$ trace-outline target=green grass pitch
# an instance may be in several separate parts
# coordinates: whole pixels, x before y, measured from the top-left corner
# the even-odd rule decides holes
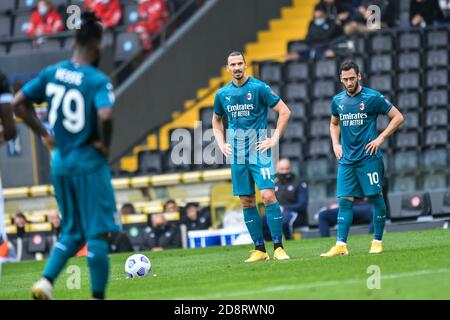
[[[450,299],[450,231],[441,229],[415,232],[389,233],[384,236],[384,254],[372,256],[368,254],[371,236],[350,236],[349,241],[350,256],[324,259],[319,257],[320,253],[327,251],[335,240],[331,238],[312,239],[285,242],[285,246],[292,259],[288,261],[267,261],[250,264],[242,263],[249,255],[250,245],[183,250],[172,250],[155,253],[145,252],[152,262],[152,272],[149,276],[139,279],[126,279],[123,269],[125,260],[129,254],[119,254],[111,255],[111,270],[107,298],[112,299],[273,299]],[[38,279],[46,261],[33,261],[3,265],[0,286],[0,299],[30,299],[29,290],[34,281]],[[81,289],[67,290],[66,285],[69,275],[66,268],[58,279],[54,293],[56,299],[90,299],[89,276],[85,258],[73,258],[68,265],[78,265],[81,270]],[[367,285],[368,279],[374,274],[368,272],[369,266],[378,266],[381,276],[380,289],[368,289]],[[271,242],[266,245],[271,256],[273,252]]]

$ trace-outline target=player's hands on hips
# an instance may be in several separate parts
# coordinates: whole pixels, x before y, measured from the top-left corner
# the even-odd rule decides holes
[[[54,136],[48,135],[42,137],[42,142],[51,150],[53,150],[55,146]]]
[[[273,147],[278,143],[278,139],[277,139],[273,137],[269,137],[269,138],[264,139],[266,140],[256,142],[256,151],[259,151],[264,152]]]
[[[379,148],[384,141],[384,137],[380,136],[365,146],[366,153],[370,153],[370,155],[375,154],[376,154]]]
[[[226,143],[224,144],[220,146],[219,146],[222,153],[227,157],[229,157],[231,154],[231,145],[228,143]]]
[[[337,160],[340,160],[342,157],[343,152],[342,151],[342,145],[340,144],[335,144],[337,145],[333,145],[333,150],[335,154]]]

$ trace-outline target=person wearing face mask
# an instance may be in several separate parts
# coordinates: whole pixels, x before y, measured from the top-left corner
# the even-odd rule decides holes
[[[280,207],[283,214],[283,227],[282,225],[283,234],[286,240],[292,239],[293,228],[302,225],[306,225],[308,200],[308,187],[306,183],[302,181],[292,172],[292,168],[289,159],[284,158],[279,160],[277,167],[276,184],[275,190],[276,196],[280,204]],[[268,235],[268,226],[266,220],[263,218],[264,234]]]
[[[122,16],[122,9],[119,0],[84,0],[84,7],[94,12],[97,17],[101,19],[102,24],[106,29],[113,28],[118,25]]]
[[[39,0],[36,8],[33,12],[24,30],[25,33],[31,37],[38,37],[53,34],[62,31],[64,28],[63,22],[61,17],[57,11],[49,0]]]
[[[334,51],[331,49],[331,45],[343,35],[342,28],[336,24],[336,22],[328,17],[324,9],[319,5],[315,6],[313,18],[309,26],[307,35],[303,41],[310,49],[299,52],[292,52],[287,55],[286,60],[296,60],[300,58],[311,58],[332,57],[335,55]]]

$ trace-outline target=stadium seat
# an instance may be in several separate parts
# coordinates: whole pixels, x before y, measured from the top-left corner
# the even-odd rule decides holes
[[[63,46],[63,50],[67,50],[68,51],[72,50],[75,43],[75,39],[72,37],[67,37],[69,38],[65,38]]]
[[[0,14],[0,38],[5,38],[10,36],[11,26],[11,20],[9,16],[1,16]]]
[[[286,100],[307,100],[308,96],[309,96],[307,86],[307,84],[303,83],[288,83],[284,88],[284,96]]]
[[[26,249],[27,253],[36,256],[34,257],[39,257],[36,255],[42,255],[42,258],[47,257],[51,249],[47,240],[48,233],[34,233],[28,235],[28,240]]]
[[[5,45],[0,45],[0,56],[3,56],[7,54],[7,46]]]
[[[404,113],[404,118],[405,120],[401,127],[400,126],[401,130],[406,130],[410,129],[417,130],[418,127],[419,129],[419,112],[415,111],[409,111]]]
[[[58,39],[48,39],[38,47],[36,49],[39,51],[59,51],[61,47],[61,41]]]
[[[314,199],[323,199],[327,198],[328,194],[328,188],[327,183],[323,182],[310,182],[312,183],[308,184],[309,194],[314,195]]]
[[[309,137],[312,138],[316,138],[327,137],[330,135],[330,131],[329,127],[330,121],[329,119],[326,119],[322,120],[315,120],[309,121]]]
[[[419,133],[417,132],[400,132],[395,135],[396,143],[396,148],[414,148],[420,146],[419,141]]]
[[[278,84],[271,84],[270,87],[273,92],[278,95],[280,95],[282,91],[281,90],[281,86]]]
[[[381,33],[377,33],[370,37],[369,41],[372,52],[393,52],[394,50],[393,39],[392,35],[388,32],[385,32]]]
[[[403,172],[401,171],[418,170],[419,168],[419,156],[417,152],[415,151],[406,151],[404,152],[399,152],[395,153],[394,157],[394,168],[396,173]]]
[[[448,105],[448,94],[449,94],[447,89],[440,89],[438,90],[428,90],[426,93],[426,107],[440,107],[438,106],[447,107]]]
[[[294,52],[300,52],[304,51],[309,50],[310,46],[303,41],[299,41],[297,40],[295,41],[290,41],[288,44],[288,51],[289,53]]]
[[[267,119],[269,123],[276,124],[278,119],[278,114],[274,111],[271,109],[269,109],[267,113]]]
[[[404,176],[400,176],[396,175],[393,178],[393,188],[392,188],[394,192],[413,192],[418,189],[417,188],[417,177],[413,175]]]
[[[304,121],[306,121],[306,107],[305,103],[297,101],[292,101],[294,102],[287,102],[287,106],[288,106],[291,112],[291,115],[292,119],[298,119]]]
[[[211,124],[212,118],[214,114],[214,110],[213,107],[207,107],[209,108],[204,108],[200,109],[199,114],[199,118],[202,123],[202,129],[212,128],[211,127],[212,125]],[[269,115],[274,112],[271,112],[269,111],[268,113]]]
[[[322,139],[320,140],[310,140],[309,143],[309,151],[308,155],[311,157],[325,156],[329,156],[330,155],[332,151],[331,152],[330,140],[328,139]]]
[[[425,150],[422,154],[422,159],[423,167],[426,169],[438,169],[447,168],[449,163],[448,160],[449,155],[447,149],[445,148],[439,148],[435,149]]]
[[[162,165],[161,154],[157,151],[143,151],[145,152],[140,152],[138,155],[139,171],[141,174],[154,173],[162,173]]]
[[[432,215],[435,216],[446,216],[450,215],[450,190],[433,190],[429,192],[431,204],[432,211]]]
[[[447,68],[448,66],[448,49],[441,49],[439,50],[431,50],[427,52],[427,60],[426,58],[427,63],[427,67],[431,68],[436,67],[443,67]]]
[[[277,63],[270,62],[268,63],[261,63],[260,66],[260,77],[261,81],[271,84],[272,83],[276,83],[281,81],[282,79],[282,75],[281,64]]]
[[[391,55],[389,54],[385,54],[381,55],[375,55],[370,58],[370,73],[374,73],[391,72],[393,69],[393,60]]]
[[[9,55],[20,54],[30,53],[31,50],[33,50],[32,43],[30,42],[16,42],[11,44],[9,52]]]
[[[285,132],[284,134],[284,138],[288,140],[300,140],[305,138],[305,128],[303,123],[298,121],[293,121],[295,122],[290,122],[289,126],[287,127]]]
[[[312,115],[317,118],[319,118],[326,117],[328,120],[331,114],[331,101],[329,100],[314,100],[312,104]]]
[[[447,126],[449,123],[448,114],[448,110],[446,109],[440,109],[436,110],[431,110],[426,112],[425,123],[426,126]]]
[[[422,58],[420,53],[418,52],[403,52],[398,55],[398,67],[400,70],[404,70],[419,69],[422,67]]]
[[[315,78],[331,78],[335,79],[337,77],[338,73],[337,65],[335,60],[333,59],[324,59],[316,61],[314,69],[314,74]]]
[[[123,60],[129,59],[138,53],[141,49],[139,35],[135,33],[131,32],[125,32],[118,34],[116,39],[115,54],[115,62],[121,61],[125,61]]]
[[[443,189],[446,188],[446,178],[445,174],[441,174],[437,173],[439,174],[427,174],[424,176],[423,189],[428,191],[431,190]]]
[[[388,125],[390,120],[389,119],[387,116],[378,116],[377,119],[377,129],[379,132],[384,130]]]
[[[139,19],[138,10],[138,4],[136,3],[128,3],[130,4],[123,5],[123,14],[122,18],[123,24],[128,26],[129,25],[136,23]]]
[[[308,179],[315,179],[326,178],[330,172],[330,163],[328,159],[317,159],[313,161],[307,161],[306,164],[306,176],[307,174]]]
[[[147,248],[143,247],[145,246],[145,234],[146,236],[145,230],[147,227],[147,223],[133,223],[131,224],[123,224],[123,230],[128,236],[131,241],[133,248],[135,251],[139,251],[147,249]]]
[[[420,74],[419,72],[409,72],[407,73],[402,73],[398,75],[398,83],[397,88],[401,90],[414,89],[418,89],[421,87]]]
[[[425,145],[428,146],[438,146],[443,145],[441,146],[447,145],[449,141],[448,138],[448,133],[447,129],[436,129],[438,130],[432,129],[430,129],[425,131]]]
[[[295,80],[304,81],[309,80],[310,74],[309,68],[309,64],[306,62],[291,62],[285,64],[285,76],[284,78],[288,81],[297,81]]]
[[[302,158],[304,153],[303,152],[303,147],[301,142],[287,142],[283,140],[281,143],[280,148],[280,157],[285,158]]]
[[[369,84],[370,82],[369,87],[373,89],[381,92],[384,93],[391,91],[393,88],[392,76],[388,74],[384,74],[382,75],[375,75],[370,77]]]
[[[16,0],[3,0],[1,1],[0,2],[0,12],[12,11],[13,10],[16,8]]]
[[[29,19],[30,18],[28,14],[26,15],[19,15],[15,16],[14,20],[13,35],[14,36],[26,36],[26,34],[24,32],[25,29],[28,23]]]
[[[440,69],[442,70],[431,70],[427,71],[426,78],[426,86],[431,87],[448,86],[448,70],[444,69]]]
[[[397,94],[398,109],[399,107],[400,111],[403,111],[409,109],[419,109],[421,105],[420,100],[421,102],[421,100],[419,92],[415,91],[416,92],[402,92]]]
[[[448,38],[448,30],[446,29],[443,29],[439,30],[429,30],[426,35],[427,43],[427,47],[430,48],[443,47],[447,48],[449,43]]]
[[[431,214],[431,204],[430,197],[428,192],[418,192],[412,191],[402,194],[398,194],[390,196],[389,198],[391,205],[391,220],[408,219],[415,219],[420,216],[426,216]],[[400,199],[400,202],[393,199],[392,198],[396,197]]]
[[[317,99],[318,98],[329,98],[333,97],[336,93],[336,84],[335,80],[326,80],[318,81],[320,80],[313,82],[313,97]]]
[[[415,30],[411,32],[401,32],[398,37],[398,46],[400,50],[421,50],[422,48],[422,36],[420,32],[421,31]]]

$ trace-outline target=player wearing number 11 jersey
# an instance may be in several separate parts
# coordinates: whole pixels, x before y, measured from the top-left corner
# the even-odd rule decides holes
[[[107,156],[112,134],[112,110],[114,99],[110,79],[96,68],[100,55],[100,46],[102,35],[102,27],[93,13],[84,12],[81,18],[81,27],[77,30],[74,52],[71,60],[61,62],[46,68],[34,79],[27,83],[15,97],[14,106],[17,115],[38,134],[42,136],[45,143],[52,149],[51,176],[57,202],[62,218],[61,235],[52,252],[41,279],[32,287],[32,294],[35,299],[51,299],[53,284],[67,262],[86,242],[88,246],[87,258],[91,277],[92,298],[103,299],[108,278],[109,268],[108,252],[109,248],[108,237],[110,233],[119,231],[119,224],[115,222],[116,209],[114,192],[111,183],[111,177],[108,165]],[[49,134],[40,122],[33,111],[32,102],[38,103],[47,102],[49,107],[48,120],[54,134]]]
[[[346,89],[332,99],[330,131],[334,153],[339,162],[337,178],[337,196],[339,200],[337,243],[328,252],[321,255],[323,257],[328,257],[348,254],[346,243],[353,217],[352,208],[355,198],[369,197],[373,205],[374,238],[369,253],[373,254],[382,253],[382,238],[386,216],[386,206],[382,191],[384,168],[383,158],[381,153],[380,146],[388,136],[395,132],[403,121],[403,117],[399,110],[379,92],[360,85],[361,77],[358,65],[351,61],[345,61],[340,67],[340,80]],[[379,114],[387,115],[391,120],[386,129],[377,136],[377,118]]]

